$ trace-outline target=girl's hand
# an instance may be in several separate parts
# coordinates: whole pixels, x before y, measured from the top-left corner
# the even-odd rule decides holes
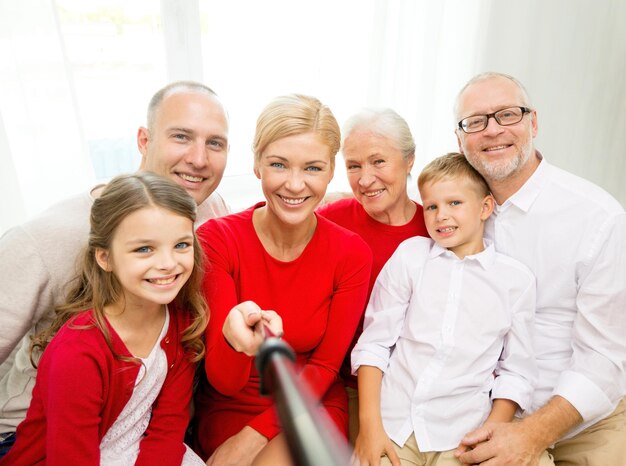
[[[283,333],[282,320],[278,314],[274,311],[268,310],[261,310],[257,304],[251,301],[246,301],[234,307],[229,313],[223,325],[223,334],[227,341],[236,351],[241,352],[249,356],[254,356],[263,342],[265,337],[265,331],[264,326],[267,326],[273,334],[280,337]]]

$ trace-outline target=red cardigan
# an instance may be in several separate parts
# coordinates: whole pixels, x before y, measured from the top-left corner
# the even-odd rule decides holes
[[[117,360],[107,345],[102,331],[90,325],[94,322],[91,310],[79,314],[62,327],[43,353],[39,366],[31,404],[25,420],[17,427],[15,445],[0,462],[1,466],[14,465],[100,465],[100,442],[132,395],[139,368],[138,364]],[[168,373],[162,389],[153,406],[152,416],[141,445],[136,465],[180,465],[185,451],[183,439],[189,418],[189,405],[195,366],[184,353],[180,338],[189,321],[185,313],[174,311],[170,304],[170,323],[166,336],[159,342],[166,353],[168,364]],[[131,356],[121,339],[107,323],[115,353],[119,355]]]
[[[298,258],[289,262],[278,261],[267,253],[256,234],[252,221],[253,210],[265,204],[261,203],[241,213],[210,220],[198,229],[198,235],[208,259],[204,284],[211,313],[206,335],[207,353],[205,360],[206,377],[201,382],[196,395],[196,446],[200,455],[206,458],[223,442],[247,425],[271,439],[281,431],[270,399],[259,396],[259,378],[252,358],[234,351],[226,342],[222,334],[223,323],[228,313],[236,304],[248,300],[254,301],[263,309],[275,310],[283,319],[284,339],[295,351],[301,375],[338,425],[347,422],[347,402],[338,371],[364,307],[371,265],[371,251],[360,237],[319,216],[314,235]]]

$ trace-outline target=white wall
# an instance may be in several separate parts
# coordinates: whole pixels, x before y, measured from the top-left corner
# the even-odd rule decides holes
[[[557,1],[529,0],[522,2],[511,0],[490,0],[488,10],[482,20],[485,32],[477,51],[474,71],[498,70],[512,74],[524,83],[538,112],[539,132],[535,145],[550,162],[598,184],[608,191],[626,207],[626,2],[619,0],[561,0]]]

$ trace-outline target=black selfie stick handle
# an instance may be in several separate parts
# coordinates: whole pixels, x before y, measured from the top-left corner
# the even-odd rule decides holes
[[[350,450],[342,435],[325,413],[320,410],[309,389],[298,377],[294,369],[295,354],[289,345],[279,338],[270,337],[266,339],[259,349],[255,363],[261,379],[261,394],[273,396],[293,460],[297,466],[348,466],[350,462]]]

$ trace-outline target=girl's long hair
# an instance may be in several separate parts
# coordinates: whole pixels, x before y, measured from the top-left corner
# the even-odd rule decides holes
[[[129,214],[146,207],[159,207],[189,219],[194,222],[196,218],[196,203],[184,189],[173,182],[150,172],[139,172],[135,174],[119,176],[110,181],[92,207],[90,218],[90,232],[87,247],[83,250],[79,275],[73,280],[65,303],[55,309],[56,316],[51,326],[33,337],[31,345],[31,361],[36,368],[33,355],[34,351],[42,352],[63,324],[79,313],[92,308],[95,319],[94,325],[101,330],[111,351],[120,359],[137,361],[137,358],[129,358],[118,355],[113,351],[110,334],[104,315],[104,307],[118,302],[123,298],[123,290],[114,273],[103,270],[97,263],[95,257],[97,249],[110,250],[114,233],[120,224]],[[179,292],[173,303],[176,312],[184,312],[189,314],[190,325],[184,330],[181,340],[192,361],[198,361],[203,357],[205,350],[203,339],[204,331],[207,324],[207,306],[201,291],[201,285],[203,266],[203,254],[194,233],[194,267],[190,276]]]

